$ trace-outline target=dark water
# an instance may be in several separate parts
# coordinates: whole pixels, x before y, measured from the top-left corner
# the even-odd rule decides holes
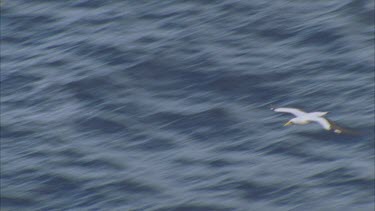
[[[3,0],[1,7],[1,210],[81,210],[190,211],[312,210],[323,211],[341,210],[370,211],[374,210],[374,93],[374,1],[348,0],[316,1],[213,1],[191,1],[53,0]],[[339,135],[326,132],[318,125],[281,127],[292,116],[275,113],[269,110],[270,105],[298,107],[310,111],[329,111],[328,116],[339,123],[361,132],[359,136]]]

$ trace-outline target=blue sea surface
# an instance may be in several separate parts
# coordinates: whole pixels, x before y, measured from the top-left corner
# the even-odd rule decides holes
[[[374,0],[293,1],[219,0],[192,1],[56,0],[2,0],[1,7],[1,99],[1,210],[38,210],[189,211],[373,211],[375,207],[375,158],[374,131],[375,123]],[[327,117],[344,127],[357,131],[361,135],[337,134],[325,130],[318,124],[282,127],[292,116],[271,111],[270,106],[283,107],[295,107],[308,111],[328,111]]]

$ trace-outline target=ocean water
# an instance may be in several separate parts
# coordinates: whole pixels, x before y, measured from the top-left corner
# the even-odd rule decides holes
[[[1,7],[1,210],[46,210],[183,211],[280,211],[289,210],[336,211],[374,211],[375,184],[374,155],[375,98],[374,53],[374,1],[357,0],[305,1],[266,1],[226,0],[194,1],[54,0],[2,0]],[[340,125],[359,131],[360,135],[335,134],[325,131],[317,124],[282,127],[292,116],[271,111],[269,106],[284,106],[301,108],[307,111],[328,111],[328,117]]]

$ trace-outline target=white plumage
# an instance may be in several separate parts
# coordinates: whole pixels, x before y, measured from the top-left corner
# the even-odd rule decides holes
[[[336,133],[342,133],[343,129],[334,124],[333,122],[324,117],[322,117],[328,113],[329,112],[312,112],[308,113],[296,108],[278,108],[274,109],[271,109],[277,112],[281,112],[293,114],[296,117],[289,120],[284,126],[291,125],[291,124],[304,125],[313,122],[315,122],[319,124],[326,130],[330,130]]]

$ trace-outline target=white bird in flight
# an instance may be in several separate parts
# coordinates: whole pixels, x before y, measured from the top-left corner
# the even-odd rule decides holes
[[[308,113],[296,108],[272,108],[270,109],[276,112],[280,112],[289,113],[295,115],[296,117],[289,120],[284,126],[293,125],[291,124],[301,125],[310,124],[308,123],[314,122],[319,123],[325,130],[332,131],[339,134],[345,132],[354,133],[349,131],[338,126],[331,121],[324,117],[322,117],[328,113],[329,112],[312,112]]]

